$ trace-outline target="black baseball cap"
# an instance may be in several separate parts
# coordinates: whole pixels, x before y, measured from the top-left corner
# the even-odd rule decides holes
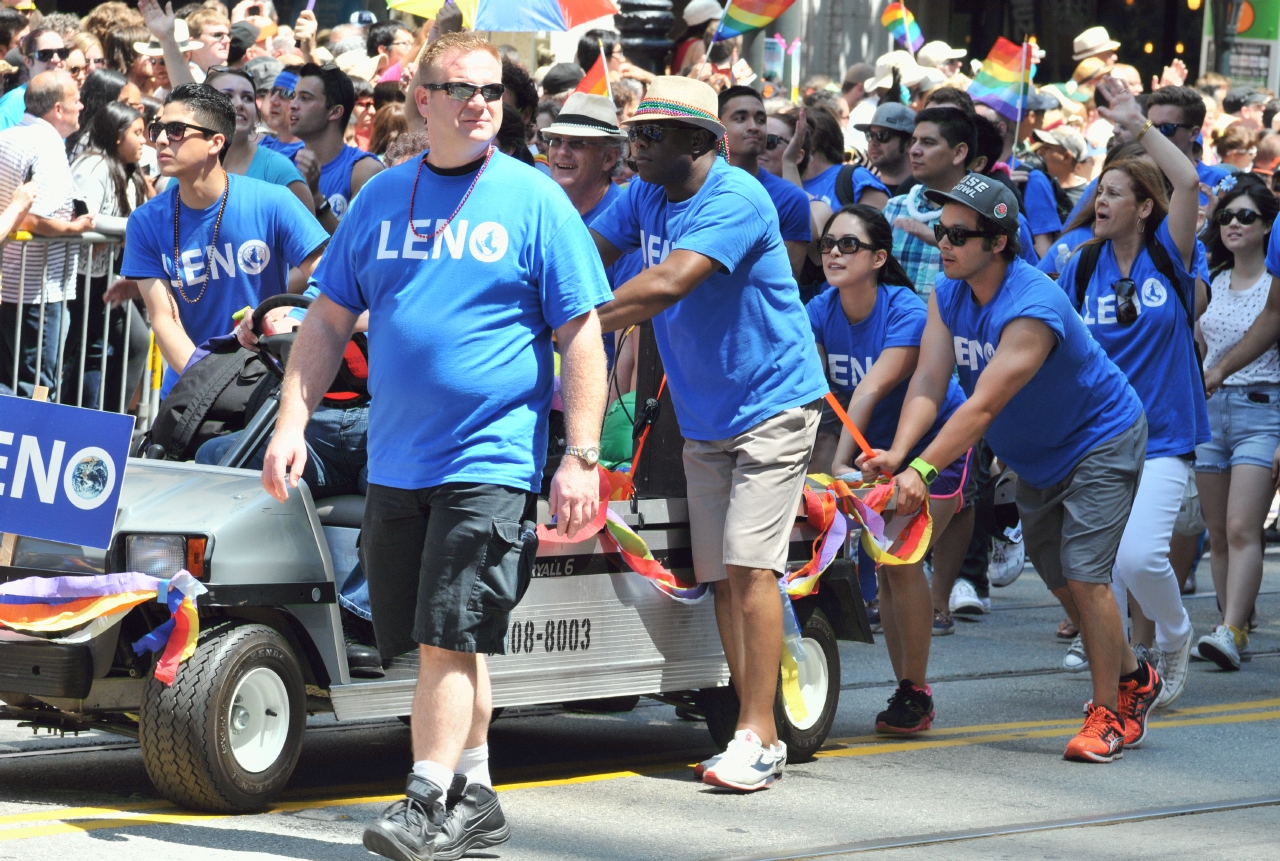
[[[992,221],[1006,234],[1017,235],[1019,228],[1019,205],[1015,193],[1001,182],[976,173],[970,173],[948,193],[931,190],[925,191],[926,198],[939,205],[949,202],[959,203],[978,212]]]
[[[1263,104],[1267,102],[1267,97],[1250,87],[1236,87],[1229,90],[1223,100],[1223,109],[1226,114],[1237,114],[1241,108],[1245,106]]]

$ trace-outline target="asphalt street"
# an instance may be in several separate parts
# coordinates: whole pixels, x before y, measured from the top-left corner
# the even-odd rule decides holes
[[[645,700],[633,712],[617,715],[572,714],[546,708],[505,714],[491,728],[494,773],[514,838],[487,857],[515,861],[590,859],[700,861],[773,858],[968,859],[1045,858],[1280,859],[1280,549],[1269,553],[1250,659],[1237,674],[1194,662],[1187,691],[1175,707],[1154,716],[1147,743],[1110,766],[1063,762],[1064,744],[1079,729],[1089,678],[1061,670],[1066,644],[1053,636],[1060,612],[1030,566],[1015,584],[993,592],[993,612],[975,623],[958,622],[955,636],[935,639],[931,669],[938,715],[934,730],[908,742],[873,735],[871,726],[894,686],[883,645],[841,644],[843,687],[838,715],[828,743],[813,762],[791,766],[775,788],[744,797],[694,783],[690,766],[713,751],[704,724],[680,720],[672,707]],[[408,729],[396,721],[348,725],[313,717],[300,764],[283,799],[264,814],[234,817],[190,814],[161,801],[145,775],[139,751],[128,739],[93,732],[63,739],[0,723],[0,858],[27,861],[157,861],[185,857],[224,861],[369,858],[359,843],[364,823],[398,796],[411,761]],[[1218,621],[1206,557],[1199,570],[1200,593],[1187,602],[1198,637]]]

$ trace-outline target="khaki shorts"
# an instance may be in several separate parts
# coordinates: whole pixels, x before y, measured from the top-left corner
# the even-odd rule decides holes
[[[726,579],[726,565],[783,572],[787,560],[788,548],[821,415],[819,400],[803,406],[786,410],[731,438],[712,441],[686,440],[683,455],[687,484],[693,562],[696,578],[700,583]]]

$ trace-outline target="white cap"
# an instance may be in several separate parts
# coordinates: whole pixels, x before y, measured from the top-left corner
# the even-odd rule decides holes
[[[946,62],[963,59],[969,52],[963,48],[951,48],[945,41],[935,40],[924,45],[916,54],[916,61],[920,66],[937,68]]]
[[[687,26],[692,27],[720,18],[723,13],[723,7],[715,0],[693,0],[684,9],[683,18]]]

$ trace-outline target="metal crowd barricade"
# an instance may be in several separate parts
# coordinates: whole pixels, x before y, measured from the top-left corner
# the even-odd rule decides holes
[[[7,244],[21,246],[20,285],[3,284],[5,292],[16,293],[18,299],[11,341],[13,351],[11,368],[0,369],[0,379],[17,395],[22,396],[21,379],[23,350],[24,308],[39,305],[33,383],[40,384],[45,362],[45,325],[50,301],[49,254],[32,254],[33,249],[61,244],[68,247],[58,282],[63,296],[63,310],[54,333],[59,341],[49,401],[99,410],[106,408],[109,367],[113,362],[112,315],[123,315],[122,325],[123,337],[117,345],[120,365],[118,400],[112,399],[121,412],[135,412],[139,432],[148,429],[158,412],[160,386],[165,368],[153,335],[149,338],[144,371],[136,387],[129,388],[129,344],[134,324],[130,301],[115,307],[107,304],[98,319],[93,319],[91,296],[94,254],[105,256],[108,285],[112,281],[122,239],[90,231],[71,238],[38,237],[21,230],[10,236]],[[86,402],[85,375],[93,371],[88,353],[92,339],[100,330],[102,340],[97,361],[98,382],[96,399]],[[30,256],[32,265],[42,265],[40,296],[36,302],[23,302]],[[71,333],[79,333],[76,364],[68,368],[64,351]],[[67,297],[72,287],[76,290],[78,314],[72,314]]]

